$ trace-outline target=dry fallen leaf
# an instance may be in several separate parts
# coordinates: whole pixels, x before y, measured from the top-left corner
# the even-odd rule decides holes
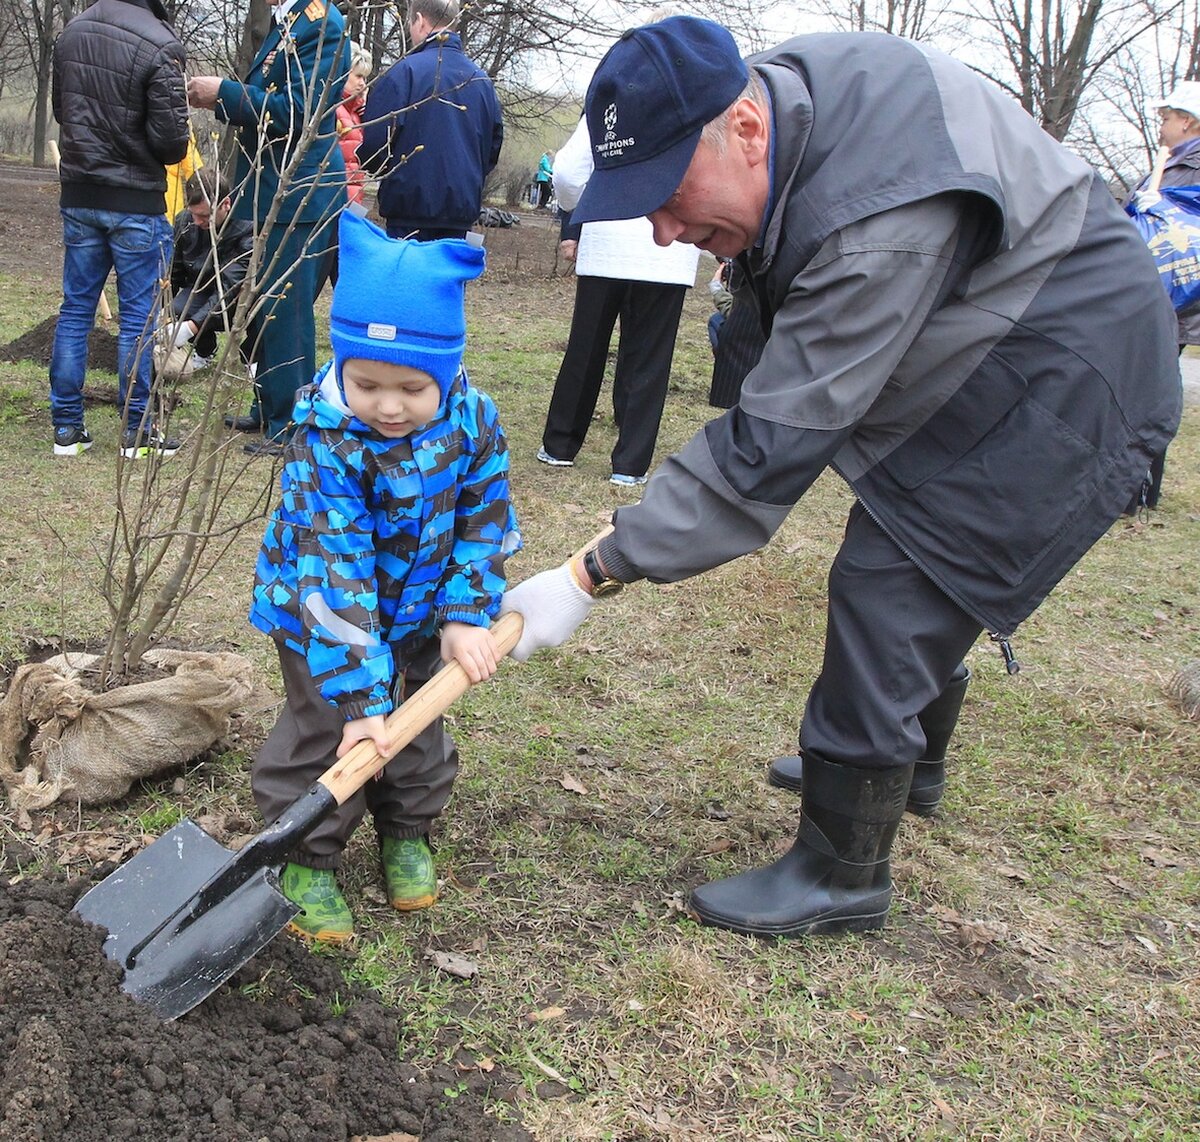
[[[1178,859],[1172,854],[1164,850],[1149,846],[1140,849],[1140,856],[1157,868],[1175,868],[1179,867]]]
[[[479,968],[475,963],[455,953],[440,951],[431,951],[426,954],[437,969],[458,978],[469,979],[479,974]]]
[[[568,773],[564,772],[560,781],[563,788],[568,791],[583,795],[588,794],[588,789],[579,780]]]
[[[561,1018],[566,1014],[566,1010],[559,1006],[551,1006],[541,1010],[528,1013],[526,1017],[529,1022],[535,1023],[544,1022]]]
[[[1002,864],[997,867],[997,872],[1002,876],[1023,883],[1028,882],[1029,878],[1028,874],[1023,870],[1015,866],[1008,864]]]

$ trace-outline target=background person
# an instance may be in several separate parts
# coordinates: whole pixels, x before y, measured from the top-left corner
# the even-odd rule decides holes
[[[166,167],[166,216],[173,225],[178,219],[178,215],[187,207],[186,190],[188,180],[204,166],[203,160],[196,142],[194,131],[189,123],[187,152],[181,161]]]
[[[614,328],[620,321],[620,338],[613,382],[613,409],[619,435],[611,454],[612,484],[625,487],[644,485],[652,459],[666,398],[678,325],[687,289],[695,283],[699,252],[694,246],[675,244],[662,248],[655,243],[650,223],[643,218],[589,223],[579,227],[573,214],[570,224],[578,242],[569,238],[559,247],[566,260],[575,260],[576,292],[567,347],[556,378],[537,459],[550,466],[570,467],[585,441],[600,392]],[[570,213],[593,172],[587,121],[583,119],[556,158],[555,189],[562,207]]]
[[[499,660],[488,626],[499,609],[506,558],[521,545],[509,499],[507,446],[494,403],[471,385],[461,365],[465,342],[464,288],[484,269],[484,251],[463,241],[395,242],[368,221],[347,212],[339,223],[342,273],[333,294],[330,335],[334,358],[296,400],[298,426],[282,475],[280,504],[269,522],[259,556],[250,621],[276,641],[286,693],[285,709],[252,764],[252,791],[267,823],[273,821],[338,757],[368,738],[386,754],[385,716],[418,689],[444,661],[459,661],[473,683],[491,676]],[[437,882],[427,834],[447,802],[458,767],[457,749],[438,718],[388,763],[378,776],[309,833],[282,874],[281,889],[303,909],[292,924],[303,936],[339,943],[353,935],[353,920],[334,876],[347,842],[368,808],[372,812],[391,904],[403,912],[428,907],[436,898]]]
[[[408,30],[414,48],[374,83],[367,102],[359,157],[363,168],[382,177],[376,199],[389,236],[432,239],[464,236],[476,223],[481,212],[484,181],[498,161],[503,141],[502,111],[491,80],[464,52],[461,37],[452,30],[459,16],[458,0],[409,0]]]
[[[1152,102],[1151,107],[1158,112],[1160,121],[1159,144],[1170,149],[1159,186],[1192,186],[1200,184],[1200,81],[1186,81],[1179,84],[1163,98]],[[1144,486],[1127,508],[1127,514],[1134,514],[1141,505],[1151,509],[1158,507],[1165,468],[1165,450],[1152,460]],[[1200,344],[1200,306],[1194,306],[1178,314],[1178,339],[1180,356],[1186,346]],[[1146,175],[1126,200],[1135,202],[1139,209],[1149,208],[1159,197],[1157,192],[1146,190],[1150,175]]]
[[[549,204],[553,189],[553,163],[555,156],[554,151],[546,151],[540,156],[534,179],[536,198],[534,205],[539,209],[545,209]]]
[[[752,934],[782,936],[876,928],[884,924],[891,900],[890,852],[927,739],[920,715],[950,687],[967,652],[986,629],[1010,659],[1013,630],[1117,518],[1150,460],[1176,431],[1181,411],[1173,317],[1150,254],[1094,170],[1049,137],[1020,107],[962,64],[896,37],[863,33],[799,36],[743,65],[729,32],[709,21],[674,17],[627,34],[605,55],[585,102],[596,167],[574,215],[578,221],[647,214],[658,242],[690,241],[718,256],[738,256],[771,335],[735,406],[658,467],[640,503],[618,509],[612,530],[562,566],[519,584],[504,599],[527,623],[514,657],[563,642],[600,598],[633,580],[678,581],[762,547],[823,470],[832,463],[858,496],[829,576],[825,655],[800,727],[803,802],[792,849],[772,864],[694,889],[690,907],[703,922]]]
[[[188,150],[189,130],[184,82],[185,53],[159,0],[100,0],[69,22],[54,44],[51,105],[60,129],[60,205],[64,230],[63,299],[56,326],[49,373],[55,456],[75,456],[89,450],[93,442],[84,424],[83,394],[90,334],[101,292],[110,270],[115,269],[119,302],[118,367],[122,454],[128,458],[173,453],[180,445],[156,432],[149,411],[154,311],[171,253],[171,227],[165,215],[166,165],[181,161]]]
[[[351,64],[341,13],[325,0],[272,0],[273,24],[242,81],[212,76],[192,77],[187,88],[192,105],[214,110],[218,119],[239,127],[234,185],[236,218],[253,222],[263,245],[261,277],[252,284],[261,303],[262,331],[257,382],[265,440],[248,442],[243,448],[250,455],[278,457],[291,433],[291,415],[296,390],[310,382],[315,370],[315,326],[313,308],[319,273],[334,237],[337,213],[346,205],[345,168],[337,142],[335,111]],[[305,139],[307,125],[314,114],[320,121],[315,138]],[[300,147],[304,151],[293,173],[284,175]],[[266,224],[276,201],[280,204],[271,225]]]
[[[224,331],[233,315],[239,293],[247,273],[254,242],[254,232],[252,223],[232,217],[232,200],[215,167],[205,167],[191,177],[186,189],[187,210],[181,213],[174,227],[174,250],[171,266],[172,314],[174,322],[170,340],[173,350],[192,345],[191,369],[207,367],[217,352],[217,333]],[[249,366],[257,336],[257,320],[251,321],[241,347],[242,360]]]

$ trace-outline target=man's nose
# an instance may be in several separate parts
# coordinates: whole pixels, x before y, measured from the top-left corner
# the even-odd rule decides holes
[[[657,245],[665,247],[670,245],[684,229],[683,225],[668,212],[664,210],[659,210],[651,213],[648,217],[652,224],[654,241]]]

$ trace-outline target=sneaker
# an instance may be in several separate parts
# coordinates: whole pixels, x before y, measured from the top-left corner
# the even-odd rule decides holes
[[[563,459],[552,456],[543,448],[539,448],[535,458],[540,462],[555,467],[570,467],[574,466],[574,461],[570,459]]]
[[[331,870],[314,869],[288,862],[280,878],[280,888],[286,898],[302,909],[289,923],[288,928],[306,939],[322,943],[343,944],[353,937],[353,917],[336,881],[335,873]]]
[[[83,426],[63,427],[54,429],[54,438],[53,453],[57,456],[67,456],[80,455],[90,449],[94,441]]]
[[[162,436],[157,430],[149,428],[126,429],[122,436],[121,456],[128,459],[144,459],[156,454],[167,459],[173,455],[182,447],[179,440]]]
[[[631,487],[643,485],[647,482],[648,476],[644,475],[637,476],[614,473],[610,478],[610,484],[623,487]]]
[[[380,842],[382,861],[389,898],[393,908],[403,911],[413,911],[430,907],[437,899],[437,881],[432,853],[425,837],[404,838],[382,837]]]
[[[191,358],[190,365],[190,369],[193,371],[204,369],[210,366],[214,358],[212,355],[206,357],[194,352]]]

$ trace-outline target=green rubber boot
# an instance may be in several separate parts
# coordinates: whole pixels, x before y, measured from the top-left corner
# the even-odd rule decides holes
[[[289,923],[288,928],[306,939],[322,943],[343,944],[350,940],[354,935],[352,914],[337,884],[335,874],[332,870],[315,869],[288,862],[280,879],[280,888],[287,898],[302,909]]]
[[[381,856],[389,898],[393,908],[403,911],[413,911],[430,907],[437,899],[437,881],[433,858],[427,839],[421,836],[410,838],[381,837]]]

